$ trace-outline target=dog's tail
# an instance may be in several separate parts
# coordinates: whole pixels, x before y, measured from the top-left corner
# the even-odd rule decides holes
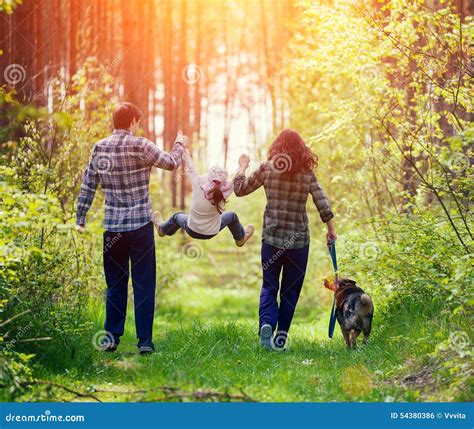
[[[373,313],[373,305],[372,300],[369,295],[365,294],[360,295],[359,312],[362,316],[366,316],[369,314]]]

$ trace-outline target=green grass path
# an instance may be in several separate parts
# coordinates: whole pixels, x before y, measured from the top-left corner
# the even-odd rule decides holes
[[[232,399],[224,394],[237,395],[245,394],[247,399],[259,401],[360,401],[415,400],[418,394],[415,390],[403,388],[400,383],[394,382],[408,359],[421,358],[428,351],[417,344],[417,337],[431,334],[423,331],[422,314],[418,324],[413,315],[393,326],[381,326],[376,313],[373,333],[369,344],[354,351],[346,351],[338,326],[334,340],[327,339],[327,325],[331,296],[321,285],[322,277],[330,272],[329,259],[321,257],[317,250],[321,245],[315,245],[310,257],[310,266],[290,334],[289,349],[286,353],[268,352],[259,349],[257,339],[257,319],[260,278],[258,236],[246,248],[236,249],[225,232],[211,242],[191,242],[198,257],[191,259],[189,245],[182,250],[180,276],[169,286],[158,290],[156,316],[154,329],[156,354],[144,358],[136,354],[132,302],[130,298],[126,332],[118,351],[113,354],[102,354],[94,350],[93,365],[82,366],[79,360],[65,372],[45,375],[54,381],[94,392],[103,401],[148,401],[172,399],[173,389],[179,389],[182,399]],[[104,314],[104,304],[98,300],[90,312],[96,331],[102,329]],[[92,345],[89,336],[81,346],[90,349]],[[179,238],[163,240],[176,240],[178,252],[181,251]],[[209,392],[218,392],[224,396],[214,397]],[[191,392],[199,396],[186,397]],[[170,388],[163,393],[162,386]],[[170,243],[158,243],[164,246]]]

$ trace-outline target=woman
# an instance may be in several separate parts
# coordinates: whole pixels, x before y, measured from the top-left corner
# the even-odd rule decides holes
[[[295,130],[286,129],[282,131],[270,147],[268,160],[247,178],[245,174],[250,161],[248,155],[242,155],[239,160],[239,169],[234,181],[234,191],[236,196],[244,196],[250,194],[263,185],[266,194],[267,202],[264,214],[261,255],[263,274],[263,283],[260,297],[259,316],[259,325],[260,345],[267,349],[284,350],[288,333],[304,280],[307,264],[310,238],[306,208],[307,197],[310,193],[323,222],[328,225],[327,240],[337,238],[332,219],[333,215],[327,197],[319,184],[313,171],[317,164],[317,158]],[[280,290],[280,304],[276,301]]]

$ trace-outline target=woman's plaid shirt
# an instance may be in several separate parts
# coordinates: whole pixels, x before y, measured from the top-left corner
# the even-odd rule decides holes
[[[325,223],[335,216],[331,210],[328,198],[318,182],[313,172],[304,172],[292,174],[281,172],[271,160],[264,163],[247,178],[243,175],[238,174],[234,179],[234,191],[237,196],[246,196],[263,185],[266,194],[267,202],[264,214],[262,240],[266,243],[281,249],[301,248],[309,244],[310,238],[306,208],[307,198],[310,193],[322,220]]]
[[[149,187],[151,168],[155,167],[169,170],[173,170],[180,166],[184,149],[180,143],[175,144],[170,154],[160,150],[150,141],[141,137],[134,137],[129,130],[114,130],[112,135],[96,143],[93,149],[90,160],[84,173],[77,206],[76,224],[85,225],[87,213],[93,201],[99,181],[105,196],[105,211],[104,226],[105,230],[113,232],[121,232],[135,230],[152,221],[152,209],[149,197]]]

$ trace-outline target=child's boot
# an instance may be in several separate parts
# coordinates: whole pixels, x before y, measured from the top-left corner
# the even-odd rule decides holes
[[[236,240],[235,242],[238,247],[242,247],[248,240],[253,234],[255,229],[253,225],[250,224],[245,227],[245,233],[244,237],[240,240]]]
[[[163,224],[163,219],[161,214],[159,211],[155,211],[153,214],[152,219],[153,222],[158,234],[160,237],[164,237],[166,234],[161,230],[160,225]]]

